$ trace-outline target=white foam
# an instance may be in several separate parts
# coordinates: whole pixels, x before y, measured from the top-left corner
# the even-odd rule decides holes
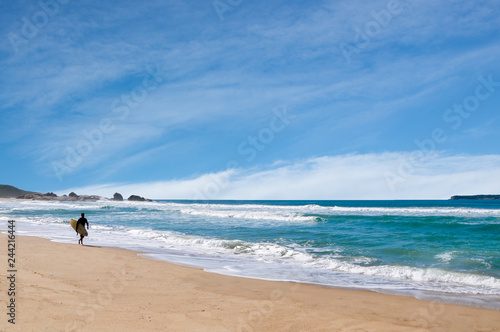
[[[452,260],[454,257],[455,251],[448,251],[450,252],[446,252],[435,255],[436,258],[444,262],[448,262]]]
[[[483,259],[479,258],[472,258],[472,260],[478,262],[484,266],[487,270],[491,270],[492,269],[492,265]]]
[[[430,287],[438,285],[441,290],[445,289],[446,291],[454,293],[479,294],[500,295],[500,279],[488,276],[478,275],[467,273],[453,272],[435,268],[420,268],[404,266],[380,265],[382,266],[362,266],[347,262],[329,259],[321,259],[320,261],[312,263],[317,267],[326,267],[332,270],[369,276],[388,278],[388,279],[407,280],[428,284],[429,288],[435,290],[436,287]]]
[[[268,264],[291,264],[305,266],[315,269],[327,269],[333,271],[394,280],[419,282],[426,285],[429,290],[444,290],[448,292],[455,293],[500,295],[500,279],[493,277],[456,272],[433,268],[418,268],[414,267],[385,265],[375,266],[367,266],[367,264],[373,263],[376,259],[364,257],[353,257],[347,261],[338,255],[326,258],[318,258],[311,254],[289,247],[273,243],[250,243],[238,240],[228,240],[190,236],[176,232],[141,229],[127,229],[125,237],[129,239],[133,237],[144,246],[160,247],[157,242],[161,242],[163,248],[179,251],[189,252],[196,255],[210,255],[221,254],[231,256],[235,255]],[[445,257],[453,254],[445,253]]]
[[[475,218],[500,217],[500,209],[471,208],[459,207],[410,207],[406,208],[380,207],[351,207],[308,205],[299,206],[287,205],[243,204],[239,205],[223,204],[182,203],[168,202],[141,202],[125,201],[119,202],[111,201],[85,202],[30,201],[7,200],[0,204],[0,213],[12,213],[18,211],[42,210],[49,211],[67,210],[72,211],[76,210],[89,211],[107,209],[113,209],[126,207],[149,213],[153,211],[164,212],[176,212],[187,215],[221,219],[237,219],[260,220],[291,222],[313,222],[318,220],[318,216],[354,216],[358,215],[365,216],[413,216],[417,217],[432,216],[450,216]],[[481,223],[489,223],[498,224],[500,221],[496,220],[487,221],[481,220]],[[469,221],[473,223],[478,221]]]

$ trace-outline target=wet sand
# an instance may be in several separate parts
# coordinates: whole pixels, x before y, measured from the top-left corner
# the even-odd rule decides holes
[[[500,311],[429,302],[407,297],[382,294],[367,291],[332,289],[310,285],[249,279],[212,274],[199,269],[181,266],[142,257],[136,252],[115,248],[84,246],[73,244],[56,243],[36,237],[16,236],[15,310],[15,325],[9,323],[8,308],[10,282],[7,263],[7,235],[1,234],[0,261],[4,261],[0,281],[2,309],[0,331],[248,331],[500,331]]]

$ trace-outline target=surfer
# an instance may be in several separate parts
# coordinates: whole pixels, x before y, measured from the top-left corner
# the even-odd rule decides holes
[[[84,213],[81,213],[81,217],[82,218],[78,219],[75,229],[78,229],[78,225],[81,224],[84,229],[85,227],[85,223],[87,226],[87,231],[89,227],[89,225],[87,220],[84,216]],[[80,238],[78,242],[78,243],[83,245],[83,241],[84,235],[82,234],[80,234]],[[77,234],[79,234],[78,231]]]

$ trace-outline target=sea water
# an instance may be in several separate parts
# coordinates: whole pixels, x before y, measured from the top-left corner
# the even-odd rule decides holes
[[[210,272],[261,279],[289,281],[335,287],[368,290],[500,310],[500,202],[496,201],[198,201],[166,200],[150,202],[118,202],[110,201],[88,202],[68,202],[0,200],[0,229],[7,229],[7,220],[16,220],[17,234],[43,237],[62,242],[77,243],[78,237],[69,224],[69,219],[78,217],[84,211],[91,226],[85,245],[118,247],[142,251],[148,257],[205,269]]]

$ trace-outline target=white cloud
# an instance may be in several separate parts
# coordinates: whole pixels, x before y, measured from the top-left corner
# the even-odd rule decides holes
[[[294,157],[376,149],[394,149],[382,136],[391,135],[404,123],[401,118],[418,106],[423,118],[415,124],[434,122],[429,110],[444,111],[441,106],[448,93],[461,95],[463,87],[480,74],[497,71],[498,43],[489,37],[472,42],[476,36],[488,36],[499,24],[495,6],[458,0],[448,4],[430,4],[420,1],[411,1],[412,9],[396,17],[357,54],[352,64],[348,66],[338,46],[343,42],[352,43],[356,35],[354,28],[362,28],[373,19],[371,12],[387,8],[387,0],[377,0],[369,3],[328,1],[314,5],[298,3],[245,3],[221,25],[217,18],[209,1],[203,7],[182,2],[150,2],[147,7],[125,2],[119,9],[104,3],[81,6],[73,2],[67,6],[18,54],[10,54],[10,45],[6,48],[3,62],[0,97],[4,119],[0,126],[4,134],[0,141],[13,142],[15,155],[36,165],[36,175],[54,177],[53,162],[63,162],[67,157],[67,148],[76,148],[85,138],[84,132],[95,130],[102,119],[111,117],[116,129],[102,140],[70,174],[98,173],[108,174],[117,170],[111,165],[139,160],[137,151],[148,151],[159,145],[173,144],[206,132],[198,129],[210,128],[220,138],[230,137],[233,132],[247,133],[255,129],[276,105],[288,104],[296,117],[286,144]],[[242,169],[220,193],[221,197],[265,197],[281,194],[279,185],[267,194],[257,186],[262,176],[311,196],[346,196],[349,192],[335,191],[335,180],[320,172],[326,161],[315,160],[318,169],[300,172],[281,167],[270,169],[265,173]],[[125,120],[118,121],[111,109],[112,102],[142,82],[145,66],[158,65],[165,71],[164,80]],[[154,192],[155,197],[180,197],[189,197],[192,190],[182,191],[188,181],[179,181],[158,186],[177,190]],[[33,14],[29,8],[13,18],[4,32],[19,31],[22,15]],[[307,190],[318,176],[330,179],[329,187]],[[286,172],[306,177],[290,186]],[[363,132],[358,141],[351,137],[341,141],[349,131]],[[307,148],[312,142],[325,147],[312,152]],[[278,152],[272,158],[289,158],[288,154]],[[389,141],[408,140],[403,134]],[[469,41],[457,43],[457,37],[465,36]],[[234,144],[233,140],[219,139],[229,144]],[[176,132],[175,141],[168,134]],[[335,147],[326,147],[329,140]],[[254,182],[244,183],[250,177]]]
[[[327,200],[374,199],[446,199],[455,194],[492,194],[500,192],[496,179],[500,179],[500,155],[490,155],[478,156],[462,155],[448,156],[441,153],[429,155],[419,163],[413,163],[413,172],[401,172],[400,168],[410,159],[411,153],[405,153],[355,154],[314,158],[293,163],[280,163],[265,169],[232,169],[217,173],[205,174],[196,178],[131,184],[107,184],[78,188],[72,188],[60,193],[73,191],[83,194],[97,194],[109,197],[116,191],[127,197],[132,194],[158,199],[323,199]],[[388,174],[398,175],[401,179],[394,187],[388,183]]]

